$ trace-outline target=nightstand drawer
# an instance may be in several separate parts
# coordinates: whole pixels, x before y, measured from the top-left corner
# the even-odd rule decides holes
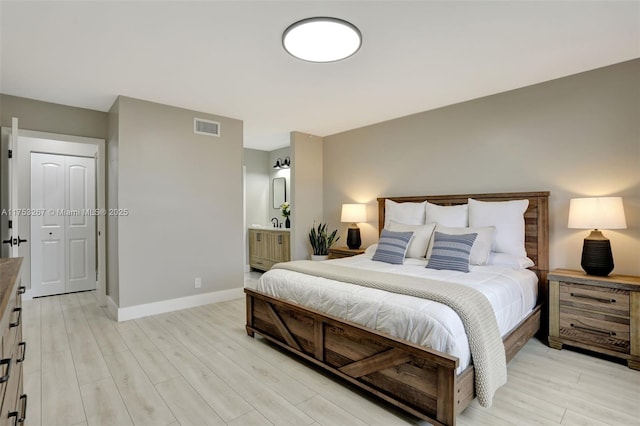
[[[629,319],[594,311],[585,311],[564,306],[560,306],[560,337],[618,352],[629,353],[630,347],[630,324]]]
[[[560,303],[561,309],[565,306],[622,316],[628,318],[630,314],[630,302],[629,291],[621,289],[598,287],[565,282],[560,282]]]

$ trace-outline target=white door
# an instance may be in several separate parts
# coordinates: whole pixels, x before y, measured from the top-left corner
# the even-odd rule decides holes
[[[96,285],[95,159],[90,158],[38,153],[31,153],[31,285],[33,296],[39,296],[94,289]]]

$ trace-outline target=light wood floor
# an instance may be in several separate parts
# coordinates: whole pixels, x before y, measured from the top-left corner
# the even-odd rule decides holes
[[[36,299],[24,302],[24,336],[28,344],[24,373],[25,390],[29,395],[27,425],[251,425],[405,425],[426,424],[368,397],[281,352],[260,338],[250,339],[244,331],[244,300],[240,299],[121,323],[112,322],[96,303],[95,296],[90,292]],[[459,425],[640,425],[640,372],[629,370],[624,366],[567,350],[556,351],[532,339],[509,365],[509,383],[498,391],[491,409],[482,408],[475,402],[459,416]]]

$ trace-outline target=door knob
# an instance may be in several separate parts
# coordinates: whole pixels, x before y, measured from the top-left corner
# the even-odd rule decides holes
[[[26,242],[28,241],[25,239],[21,239],[18,235],[17,242],[18,247],[19,247],[21,243]]]
[[[10,238],[6,240],[4,240],[3,239],[2,244],[10,244],[8,245],[13,246],[13,240],[14,239]]]

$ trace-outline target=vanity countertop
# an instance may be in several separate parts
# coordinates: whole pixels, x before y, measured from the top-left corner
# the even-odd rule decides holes
[[[290,232],[291,228],[278,228],[271,226],[273,225],[267,226],[268,225],[261,226],[263,225],[257,225],[253,224],[255,225],[250,225],[248,228],[250,229],[268,231],[279,231]]]
[[[0,258],[0,313],[5,311],[11,297],[12,290],[16,281],[19,277],[20,267],[22,263],[22,258]]]

